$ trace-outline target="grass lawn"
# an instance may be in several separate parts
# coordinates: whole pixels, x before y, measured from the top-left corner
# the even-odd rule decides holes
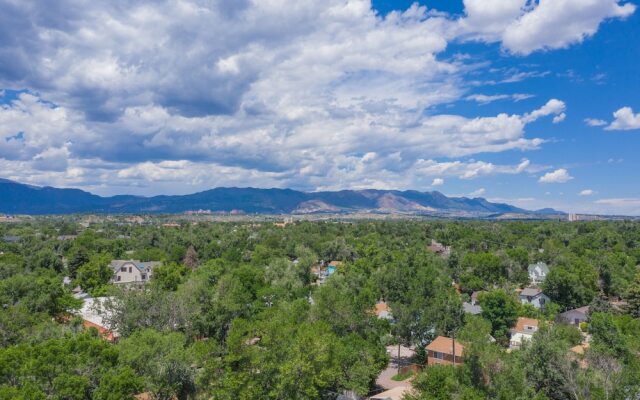
[[[403,381],[409,378],[413,375],[413,372],[409,371],[407,371],[407,372],[399,374],[397,374],[391,378],[392,380],[397,381]]]

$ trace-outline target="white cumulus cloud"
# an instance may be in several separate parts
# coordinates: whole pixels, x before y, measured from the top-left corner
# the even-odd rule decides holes
[[[595,34],[603,21],[616,18],[626,18],[635,12],[636,6],[631,3],[623,3],[619,0],[541,0],[536,2],[524,0],[464,0],[466,18],[459,20],[459,29],[472,39],[493,42],[501,42],[504,49],[517,54],[526,55],[538,50],[565,48],[573,44],[578,43]]]
[[[458,17],[435,13],[417,4],[381,17],[368,0],[232,1],[183,0],[179,1],[94,2],[56,1],[2,2],[2,30],[13,33],[0,38],[0,88],[27,89],[19,94],[6,89],[0,109],[0,159],[5,176],[26,182],[81,186],[102,191],[131,187],[143,194],[151,181],[169,192],[228,185],[285,186],[308,190],[353,187],[427,187],[436,178],[474,179],[483,176],[540,171],[526,159],[517,165],[500,165],[472,158],[482,154],[539,149],[546,141],[526,131],[529,123],[546,116],[557,122],[564,118],[566,103],[555,98],[519,113],[496,112],[463,116],[439,110],[463,98],[482,103],[506,99],[516,101],[531,97],[526,94],[470,95],[466,78],[474,61],[445,55],[448,44],[458,40],[503,41],[503,47],[518,53],[560,46],[556,42],[548,43],[545,34],[537,44],[505,41],[515,23],[532,30],[529,15],[546,15],[549,1],[541,0],[536,7],[526,0],[465,0],[466,16]],[[575,30],[591,36],[602,20],[628,16],[634,6],[610,0],[599,0],[600,8],[585,0],[583,10],[574,15]],[[510,71],[505,83],[546,76],[549,71]],[[566,10],[575,10],[575,2],[560,0],[563,19],[555,29],[570,25]],[[577,42],[571,35],[560,35],[566,43]]]
[[[607,125],[609,123],[606,121],[601,119],[587,118],[584,121],[588,126],[595,127]]]
[[[640,129],[640,113],[634,114],[634,113],[631,107],[623,107],[618,110],[613,114],[614,118],[613,122],[604,129],[608,130],[631,130]]]
[[[567,182],[573,178],[566,169],[562,168],[547,173],[541,177],[540,176],[539,183],[563,183]]]
[[[580,197],[581,196],[591,196],[595,194],[596,192],[594,190],[590,189],[585,189],[579,192]]]

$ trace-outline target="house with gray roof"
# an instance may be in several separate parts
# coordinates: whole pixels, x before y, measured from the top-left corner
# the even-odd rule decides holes
[[[589,318],[589,306],[585,306],[575,309],[569,310],[559,314],[557,318],[559,322],[561,322],[579,327],[582,322],[587,322]]]
[[[474,315],[478,315],[482,313],[482,309],[480,305],[476,303],[470,302],[464,302],[463,304],[463,308],[464,312],[470,314]]]
[[[550,270],[546,263],[542,262],[538,262],[528,266],[528,272],[531,284],[535,286],[540,284],[544,282]]]
[[[20,241],[20,237],[19,236],[11,235],[6,235],[2,237],[2,241],[6,243],[16,243]]]
[[[536,309],[544,309],[546,303],[550,302],[550,298],[542,292],[542,290],[538,288],[525,288],[519,293],[519,298],[522,304],[529,304],[533,305]]]
[[[148,262],[143,262],[136,260],[113,260],[110,265],[114,273],[112,280],[113,283],[118,284],[143,284],[151,279],[152,274],[155,267],[162,263],[154,261]]]

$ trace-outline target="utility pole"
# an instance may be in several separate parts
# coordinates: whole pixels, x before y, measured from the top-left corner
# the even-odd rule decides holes
[[[455,348],[455,330],[452,330],[452,335],[453,351],[452,350],[453,358],[453,364],[455,367],[455,359],[456,355]]]
[[[397,374],[400,374],[400,368],[401,370],[400,363],[401,345],[401,343],[398,336],[398,347],[397,364]]]

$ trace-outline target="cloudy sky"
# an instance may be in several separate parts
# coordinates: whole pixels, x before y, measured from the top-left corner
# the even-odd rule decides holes
[[[114,0],[107,2],[83,0],[0,0],[0,177],[33,184],[80,188],[100,194],[183,194],[220,186],[287,187],[306,191],[369,188],[437,190],[449,195],[480,196],[529,208],[553,207],[570,212],[640,214],[640,73],[640,12],[634,0],[427,0],[417,3],[401,0]]]

